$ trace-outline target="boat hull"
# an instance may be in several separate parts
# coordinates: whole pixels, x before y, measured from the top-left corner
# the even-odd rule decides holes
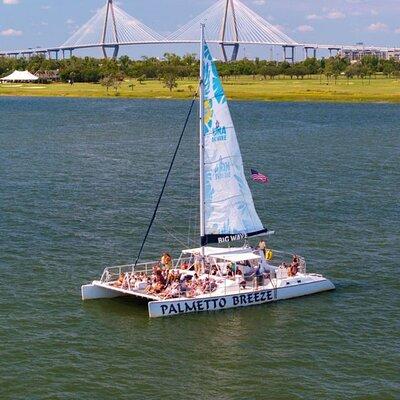
[[[124,296],[125,294],[115,290],[109,289],[99,285],[101,282],[95,281],[90,284],[82,285],[81,288],[81,294],[82,300],[92,300],[106,298],[114,298]]]
[[[151,318],[171,316],[196,312],[212,311],[257,305],[282,300],[309,295],[321,292],[335,289],[333,283],[327,279],[321,278],[316,281],[270,289],[262,289],[255,291],[249,291],[235,294],[214,296],[209,296],[201,298],[155,301],[150,301],[148,304],[149,315]]]

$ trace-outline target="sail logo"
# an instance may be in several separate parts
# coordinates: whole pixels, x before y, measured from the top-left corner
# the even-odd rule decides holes
[[[221,160],[220,161],[214,170],[214,178],[215,180],[219,180],[223,179],[230,178],[231,175],[230,170],[230,164],[229,162],[225,162]]]
[[[222,126],[222,128],[219,124],[219,121],[216,121],[216,126],[214,132],[213,130],[212,142],[226,141],[227,139],[227,132],[226,127]]]
[[[218,243],[226,243],[234,241],[238,241],[247,238],[247,234],[245,233],[241,233],[239,234],[235,234],[218,237]]]

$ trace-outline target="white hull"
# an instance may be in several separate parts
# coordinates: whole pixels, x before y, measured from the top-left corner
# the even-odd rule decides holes
[[[335,289],[335,287],[331,281],[319,275],[306,274],[302,276],[301,283],[299,283],[299,277],[282,279],[277,280],[275,287],[270,284],[256,290],[251,289],[243,290],[236,290],[232,287],[229,294],[221,294],[205,295],[194,298],[183,298],[163,300],[157,300],[155,296],[147,295],[117,288],[105,284],[94,280],[92,284],[82,286],[82,299],[87,300],[105,298],[111,298],[123,296],[131,296],[144,298],[150,300],[148,304],[149,316],[153,318],[171,316],[196,312],[213,311],[264,304],[270,302],[304,296]]]
[[[276,288],[272,288],[268,289],[264,288],[256,291],[244,291],[235,294],[215,296],[206,296],[201,298],[160,301],[151,301],[148,303],[149,317],[162,317],[197,312],[222,310],[232,308],[245,307],[298,297],[309,295],[321,292],[335,289],[334,283],[322,277],[320,279],[310,282]]]
[[[91,300],[107,298],[112,298],[124,296],[125,294],[115,290],[109,289],[101,285],[100,281],[94,281],[90,284],[82,285],[81,288],[81,292],[82,300]]]

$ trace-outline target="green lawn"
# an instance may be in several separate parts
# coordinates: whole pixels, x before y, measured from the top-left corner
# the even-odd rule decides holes
[[[400,80],[385,78],[381,76],[368,80],[339,78],[336,84],[332,81],[328,82],[324,76],[321,80],[317,77],[301,79],[280,78],[273,80],[247,77],[232,78],[224,81],[224,86],[229,99],[246,100],[287,101],[316,101],[381,102],[400,102]],[[178,80],[178,87],[171,92],[163,87],[163,83],[157,80],[146,81],[141,84],[135,80],[127,80],[122,84],[118,94],[111,88],[107,94],[106,88],[99,84],[93,84],[77,83],[73,85],[57,83],[47,85],[37,84],[0,84],[0,96],[53,96],[68,97],[143,98],[182,99],[192,97],[197,85],[197,80]]]

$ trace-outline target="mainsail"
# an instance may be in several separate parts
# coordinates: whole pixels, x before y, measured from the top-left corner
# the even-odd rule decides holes
[[[242,158],[227,101],[217,69],[207,44],[203,42],[203,58],[202,63],[203,91],[202,95],[203,103],[202,117],[203,167],[203,197],[204,227],[201,239],[202,245],[213,243],[223,243],[261,234],[268,231],[263,226],[255,209],[252,196],[244,174]]]

